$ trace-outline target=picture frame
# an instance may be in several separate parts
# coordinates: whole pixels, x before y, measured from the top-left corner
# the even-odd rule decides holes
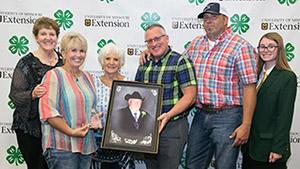
[[[129,81],[122,81],[114,80],[112,85],[106,122],[102,139],[101,148],[108,149],[155,154],[158,152],[159,136],[159,121],[156,119],[160,116],[162,107],[162,100],[163,86],[159,84],[145,83]]]

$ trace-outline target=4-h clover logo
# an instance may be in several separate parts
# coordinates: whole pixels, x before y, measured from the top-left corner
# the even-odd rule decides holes
[[[231,27],[233,32],[237,32],[237,30],[239,34],[245,33],[249,28],[248,21],[249,23],[250,19],[246,14],[242,14],[240,18],[238,14],[234,14],[230,19],[230,21],[233,23],[229,26]]]
[[[24,36],[21,36],[19,39],[18,37],[14,35],[14,36],[9,39],[9,43],[10,43],[9,49],[12,54],[14,54],[18,53],[19,56],[26,54],[29,50],[28,46],[27,46],[29,43],[28,39]]]
[[[192,117],[196,115],[194,114],[197,113],[197,110],[194,106],[194,108],[189,111],[191,112],[189,112]]]
[[[290,4],[294,4],[297,0],[278,0],[279,3],[282,4],[286,3],[288,7]]]
[[[73,18],[73,14],[68,10],[67,9],[64,13],[62,10],[57,10],[54,14],[54,15],[56,19],[57,24],[58,22],[59,27],[63,27],[64,30],[68,29],[73,25],[73,21],[71,19]]]
[[[8,105],[11,109],[15,109],[16,107],[16,105],[10,100],[9,99]]]
[[[106,1],[108,3],[112,2],[114,0],[99,0],[102,1]]]
[[[190,4],[191,3],[196,3],[196,5],[202,4],[204,1],[205,0],[188,0]]]
[[[184,49],[187,49],[191,42],[192,41],[188,41],[184,46]]]
[[[182,168],[186,168],[186,146],[185,149],[182,154],[180,161],[180,167]]]
[[[19,148],[16,148],[16,147],[12,145],[13,146],[10,146],[7,150],[7,154],[8,154],[6,158],[6,161],[7,159],[8,163],[12,164],[14,163],[17,167],[19,164],[23,164],[24,163],[24,159],[21,153]]]
[[[296,56],[292,53],[295,49],[295,48],[289,41],[285,46],[285,49],[287,60],[290,61]]]
[[[109,43],[113,43],[115,42],[111,39],[110,39],[106,41],[105,39],[101,39],[97,44],[97,45],[99,48],[97,51],[98,54],[104,46]]]
[[[143,21],[141,25],[142,29],[145,30],[146,30],[147,27],[153,24],[158,22],[160,20],[160,16],[156,13],[153,13],[151,14],[147,12],[145,12],[141,17],[141,18]]]

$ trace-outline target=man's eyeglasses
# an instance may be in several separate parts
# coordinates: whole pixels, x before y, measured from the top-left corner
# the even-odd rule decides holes
[[[145,40],[146,45],[147,44],[151,44],[151,43],[160,41],[162,37],[167,36],[164,34],[159,36],[158,36],[151,39]]]
[[[275,46],[271,45],[273,46],[269,45],[271,46],[258,46],[257,48],[259,52],[261,52],[265,51],[266,48],[267,50],[268,51],[273,52],[275,49],[279,47],[280,46]]]

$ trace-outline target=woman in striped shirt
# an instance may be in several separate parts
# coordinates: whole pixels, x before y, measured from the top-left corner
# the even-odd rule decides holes
[[[86,58],[87,42],[85,38],[78,33],[71,32],[66,34],[61,41],[61,50],[64,61],[64,66],[56,68],[46,73],[46,74],[43,80],[43,86],[47,89],[47,93],[41,98],[39,103],[40,117],[42,124],[42,134],[44,155],[49,168],[50,169],[88,169],[91,164],[91,159],[90,154],[96,151],[96,145],[94,139],[94,132],[88,128],[96,105],[96,100],[95,89],[91,75],[87,72],[80,69]]]

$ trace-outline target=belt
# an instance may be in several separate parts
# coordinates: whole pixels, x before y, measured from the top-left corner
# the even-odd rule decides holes
[[[175,116],[171,118],[171,121],[175,121],[184,117],[187,117],[189,113],[187,110],[186,112],[184,112]]]
[[[207,112],[211,113],[212,112],[216,112],[224,110],[229,109],[240,107],[239,105],[225,105],[221,107],[217,108],[218,107],[214,107],[214,105],[202,104],[201,103],[202,107],[201,110]]]

